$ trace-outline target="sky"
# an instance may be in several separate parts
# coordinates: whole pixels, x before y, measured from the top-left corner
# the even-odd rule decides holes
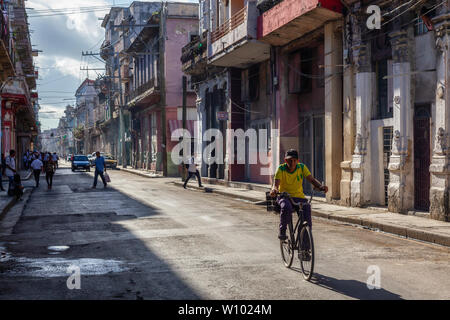
[[[37,90],[39,94],[41,130],[56,128],[67,104],[74,105],[75,101],[74,95],[77,88],[88,75],[92,79],[97,78],[97,74],[103,73],[103,71],[81,71],[80,68],[101,68],[105,66],[93,57],[82,57],[82,51],[90,51],[98,53],[104,38],[104,30],[101,26],[101,20],[109,11],[111,5],[127,7],[134,1],[128,0],[79,0],[75,1],[71,0],[28,0],[26,4],[33,48],[42,51],[35,59],[35,65],[40,74],[37,83]],[[191,2],[198,3],[198,0],[177,0],[177,2]]]

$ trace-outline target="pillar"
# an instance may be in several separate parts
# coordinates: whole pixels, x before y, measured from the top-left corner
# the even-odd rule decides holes
[[[448,80],[450,73],[449,55],[450,51],[449,45],[450,29],[450,13],[447,12],[439,16],[434,19],[436,36],[437,52],[437,75],[436,100],[432,114],[434,124],[431,135],[434,136],[434,140],[430,170],[431,179],[430,198],[430,216],[434,219],[444,221],[450,221],[450,199],[449,195],[450,183],[450,153],[448,148],[450,124],[450,96],[448,88]]]
[[[351,166],[352,174],[350,190],[351,194],[350,197],[351,207],[363,206],[370,202],[371,187],[370,152],[370,143],[368,143],[370,134],[370,124],[373,96],[374,73],[372,72],[370,56],[370,45],[360,40],[356,39],[352,48],[354,65],[356,69],[355,80],[355,111],[354,115],[355,121],[355,144],[353,152]]]
[[[340,179],[341,175],[340,164],[342,160],[342,75],[341,77],[342,63],[342,33],[341,29],[342,25],[340,22],[333,22],[325,24],[325,38],[324,42],[325,52],[325,110],[325,157],[326,161],[325,166],[325,175],[326,183],[330,190],[326,195],[327,201],[340,198]]]
[[[402,29],[391,33],[390,35],[393,54],[393,90],[394,94],[393,127],[393,137],[392,152],[389,163],[390,179],[388,190],[388,208],[390,212],[405,213],[410,209],[414,207],[414,164],[413,141],[413,119],[414,109],[412,93],[411,70],[411,64],[412,58],[410,42],[407,30]],[[411,28],[408,32],[414,32]]]

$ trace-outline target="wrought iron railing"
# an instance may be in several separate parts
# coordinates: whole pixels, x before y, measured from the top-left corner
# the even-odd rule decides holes
[[[182,52],[181,61],[183,63],[185,63],[196,58],[197,56],[201,56],[206,52],[207,38],[205,37],[198,37],[192,41],[182,48]]]
[[[229,19],[226,21],[215,30],[211,32],[211,41],[214,42],[218,40],[236,28],[243,23],[244,23],[247,17],[247,6],[245,6],[241,9]]]
[[[129,93],[129,99],[131,100],[142,94],[147,91],[153,88],[158,89],[158,87],[157,82],[155,78],[153,78],[151,79],[145,83]]]

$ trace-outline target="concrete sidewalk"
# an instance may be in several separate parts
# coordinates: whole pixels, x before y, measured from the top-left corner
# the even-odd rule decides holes
[[[8,187],[8,181],[9,181],[7,177],[3,177],[2,181],[5,191],[0,191],[0,221],[4,216],[11,208],[16,202],[16,201],[15,197],[10,196],[9,197],[7,193]],[[22,170],[18,172],[21,176],[22,181],[26,181],[27,180],[31,177],[32,173],[33,172],[29,171]],[[27,190],[27,188],[24,189]]]
[[[135,169],[131,167],[123,168],[123,166],[119,166],[118,164],[117,169],[119,170],[130,173],[145,177],[152,178],[164,177],[162,175],[151,171],[143,170],[139,169]]]
[[[363,227],[369,229],[393,234],[412,239],[424,241],[445,246],[450,246],[450,222],[438,221],[423,217],[393,213],[387,211],[387,208],[360,208],[340,206],[326,203],[324,198],[314,197],[312,204],[312,216],[337,221]],[[246,200],[259,205],[265,205],[265,192],[270,190],[270,185],[248,183],[242,182],[229,182],[216,179],[202,178],[203,188],[199,188],[196,180],[189,181],[188,188],[202,192],[214,193],[229,197]],[[153,174],[146,171],[126,168],[120,170],[150,178],[162,176]],[[180,178],[174,178],[170,181],[177,186],[183,187],[183,183]]]

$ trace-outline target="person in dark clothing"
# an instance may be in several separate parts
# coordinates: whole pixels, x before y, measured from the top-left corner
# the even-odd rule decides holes
[[[5,158],[3,153],[1,153],[1,161],[0,168],[1,172],[0,179],[0,189],[1,191],[5,191],[4,187],[3,189],[3,184],[2,179],[5,174],[6,167]]]
[[[53,176],[55,172],[55,162],[53,161],[51,156],[50,156],[47,161],[46,164],[46,170],[45,168],[46,174],[46,179],[48,186],[49,191],[52,187],[52,182]]]
[[[95,167],[94,182],[92,188],[95,189],[97,184],[98,176],[100,175],[101,178],[105,189],[107,186],[107,184],[104,176],[104,172],[106,172],[106,169],[105,160],[103,156],[101,156],[99,151],[96,152]]]
[[[23,194],[23,190],[24,188],[21,182],[21,178],[19,174],[15,173],[12,185],[12,189],[11,189],[13,193],[12,195],[16,197],[17,200],[19,200]]]

